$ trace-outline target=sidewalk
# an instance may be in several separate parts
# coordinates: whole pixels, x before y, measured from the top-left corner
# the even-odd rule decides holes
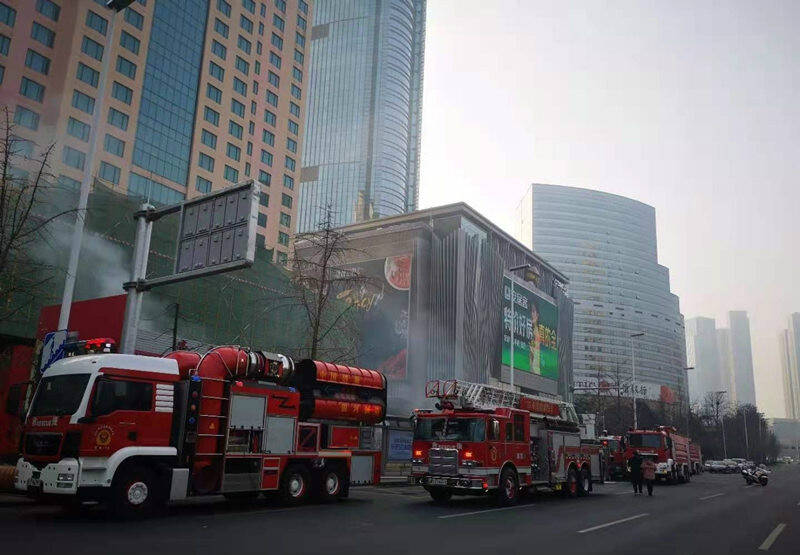
[[[379,486],[383,487],[404,486],[410,485],[409,482],[408,476],[400,475],[382,475]]]

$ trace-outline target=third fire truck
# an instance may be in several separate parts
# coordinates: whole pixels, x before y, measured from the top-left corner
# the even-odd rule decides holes
[[[636,452],[645,455],[656,455],[656,478],[671,483],[690,481],[691,472],[690,449],[690,439],[677,434],[675,428],[666,426],[660,426],[655,429],[649,430],[630,430],[627,434],[627,445],[625,455],[626,462],[630,460]]]
[[[571,404],[557,400],[528,395],[487,385],[456,381],[433,380],[426,385],[426,397],[438,399],[436,411],[422,410],[416,411],[412,461],[412,480],[426,489],[435,501],[445,501],[453,495],[493,495],[501,506],[516,503],[521,492],[541,487],[563,491],[570,496],[587,495],[592,489],[592,482],[602,482],[600,456],[601,446],[582,443],[575,411]]]
[[[379,477],[380,453],[370,441],[371,426],[383,420],[386,409],[386,378],[376,371],[309,360],[296,362],[286,356],[227,345],[203,353],[176,351],[162,358],[122,354],[90,354],[62,359],[45,371],[36,391],[24,425],[15,486],[18,490],[62,500],[104,500],[121,515],[145,515],[166,501],[219,493],[231,498],[252,497],[262,492],[276,491],[290,504],[300,503],[312,495],[327,501],[347,496],[350,483],[372,483]]]

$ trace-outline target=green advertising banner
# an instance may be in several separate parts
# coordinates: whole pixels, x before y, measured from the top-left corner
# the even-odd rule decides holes
[[[515,283],[514,290],[514,368],[556,380],[558,379],[558,356],[556,332],[558,321],[558,311],[554,303]],[[511,304],[512,290],[510,278],[504,276],[503,287],[503,312],[504,318],[502,352],[502,365],[510,366],[511,345],[512,311]]]

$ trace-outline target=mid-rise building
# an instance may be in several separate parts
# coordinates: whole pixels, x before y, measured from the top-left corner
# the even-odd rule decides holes
[[[731,375],[733,379],[733,390],[731,394],[731,401],[739,405],[747,404],[756,405],[756,399],[749,318],[746,311],[730,311],[728,314],[729,318],[731,365]]]
[[[782,331],[779,336],[779,344],[786,418],[793,419],[800,419],[800,313],[794,313],[789,316],[787,329]]]
[[[311,58],[305,143],[303,149],[298,232],[312,231],[330,216],[334,225],[347,225],[375,218],[397,215],[415,210],[418,202],[421,101],[425,34],[426,0],[319,0],[315,2],[313,25],[310,37]]]
[[[624,394],[631,395],[632,371],[635,363],[637,396],[669,402],[687,398],[686,346],[683,317],[680,312],[678,297],[670,292],[669,270],[658,263],[654,207],[628,198],[583,188],[533,184],[518,208],[518,228],[524,235],[519,238],[566,275],[570,282],[570,295],[574,301],[573,364],[576,387],[580,384],[591,388],[602,382],[619,382]]]
[[[171,203],[252,178],[262,182],[259,233],[278,261],[286,261],[295,222],[304,123],[311,7],[305,0],[184,0],[176,1],[138,0],[119,14],[105,7],[105,0],[1,0],[0,5],[0,103],[11,110],[16,132],[31,155],[54,142],[50,168],[63,186],[78,188],[85,177],[155,203]]]

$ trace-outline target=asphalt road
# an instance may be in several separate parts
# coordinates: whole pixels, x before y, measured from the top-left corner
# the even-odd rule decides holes
[[[551,494],[536,495],[511,508],[497,508],[480,498],[456,498],[445,506],[434,505],[424,491],[416,487],[353,488],[349,500],[330,505],[310,505],[289,509],[270,499],[236,506],[224,501],[192,503],[171,507],[164,515],[139,522],[109,521],[99,508],[77,515],[67,514],[56,507],[42,506],[8,496],[0,496],[0,552],[4,554],[40,553],[121,555],[125,554],[186,553],[232,555],[242,553],[366,553],[379,555],[394,553],[546,553],[681,554],[762,553],[794,555],[800,553],[800,464],[776,469],[767,488],[746,485],[740,475],[702,474],[689,484],[657,487],[654,497],[634,496],[628,483],[615,483],[598,486],[590,497],[572,500]]]

